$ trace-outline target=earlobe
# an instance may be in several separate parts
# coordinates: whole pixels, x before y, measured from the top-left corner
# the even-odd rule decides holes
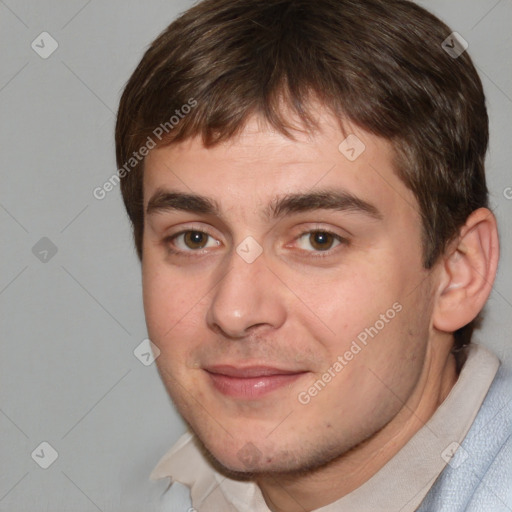
[[[471,214],[459,232],[459,236],[450,245],[440,263],[442,267],[433,315],[433,324],[436,329],[446,332],[453,332],[471,322],[483,308],[490,294],[496,274],[499,256],[499,242],[495,216],[491,211],[485,208],[480,208]]]

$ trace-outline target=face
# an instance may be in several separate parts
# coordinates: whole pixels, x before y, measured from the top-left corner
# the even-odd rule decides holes
[[[333,459],[375,434],[394,418],[411,395],[422,371],[431,332],[432,303],[429,276],[422,266],[421,225],[414,196],[393,172],[392,149],[386,141],[350,125],[345,127],[351,143],[339,145],[346,137],[333,119],[324,114],[319,131],[312,135],[297,132],[295,142],[269,129],[257,118],[252,118],[241,135],[225,143],[206,149],[198,138],[150,151],[145,163],[144,180],[145,217],[142,266],[145,315],[150,339],[161,350],[156,362],[164,384],[180,413],[218,462],[233,471],[280,472],[316,467]]]

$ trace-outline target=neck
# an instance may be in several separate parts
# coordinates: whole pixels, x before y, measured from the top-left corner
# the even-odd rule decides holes
[[[401,449],[427,422],[452,389],[457,379],[456,360],[450,352],[450,343],[440,339],[437,347],[442,346],[447,348],[427,351],[424,368],[416,387],[397,415],[382,429],[366,440],[327,465],[307,474],[272,474],[262,475],[257,481],[268,507],[274,512],[301,512],[314,510],[336,501],[362,485],[381,469],[390,460],[398,453]]]

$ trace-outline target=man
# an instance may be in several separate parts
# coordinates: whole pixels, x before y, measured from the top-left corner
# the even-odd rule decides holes
[[[482,86],[461,38],[432,15],[411,2],[400,0],[206,0],[183,14],[154,41],[127,84],[120,103],[116,132],[117,157],[124,201],[133,226],[136,248],[142,263],[144,304],[149,336],[158,351],[157,366],[168,393],[190,429],[153,470],[152,478],[172,478],[162,509],[234,512],[512,510],[511,375],[492,352],[470,341],[476,320],[490,294],[498,262],[497,220],[488,208],[484,164],[488,140],[488,122]]]

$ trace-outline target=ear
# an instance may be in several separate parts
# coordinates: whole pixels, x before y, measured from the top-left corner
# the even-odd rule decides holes
[[[460,229],[458,237],[449,246],[440,262],[440,276],[433,316],[433,326],[440,331],[453,332],[471,322],[483,308],[490,294],[496,274],[499,257],[499,243],[496,219],[493,213],[486,208],[481,208],[471,213],[464,226]]]

